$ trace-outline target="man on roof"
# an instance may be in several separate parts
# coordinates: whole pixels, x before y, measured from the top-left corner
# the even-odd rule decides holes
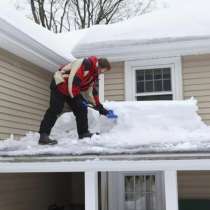
[[[51,91],[50,98],[50,105],[45,114],[41,123],[39,131],[40,135],[39,144],[44,145],[48,144],[51,145],[57,144],[57,141],[49,138],[50,132],[56,121],[58,116],[62,112],[65,101],[70,106],[75,116],[76,120],[77,130],[79,139],[90,137],[94,134],[88,131],[88,119],[87,115],[88,111],[88,104],[91,104],[101,114],[106,116],[110,118],[117,117],[112,110],[108,110],[103,107],[99,100],[98,92],[96,88],[96,85],[98,81],[99,74],[104,73],[110,70],[111,66],[109,62],[106,58],[98,58],[93,56],[86,58],[82,59],[78,59],[70,63],[63,66],[54,74],[53,79],[50,86]]]

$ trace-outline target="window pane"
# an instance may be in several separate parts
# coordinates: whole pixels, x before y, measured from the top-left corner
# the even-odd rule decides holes
[[[145,90],[145,92],[153,92],[154,88],[153,90],[153,81],[146,81]]]
[[[162,79],[162,71],[159,69],[155,70],[154,71],[154,78],[155,80]]]
[[[144,70],[137,70],[136,73],[136,80],[139,81],[144,81]]]
[[[147,210],[148,208],[146,206],[146,194],[140,193],[138,194],[136,194],[136,210]]]
[[[144,96],[138,96],[136,97],[137,101],[145,101],[160,100],[172,100],[173,99],[172,94],[167,94],[169,95],[158,95]]]
[[[157,199],[157,195],[162,192],[161,191],[160,189],[156,189],[157,185],[156,180],[156,175],[150,175],[146,174],[148,175],[143,175],[125,176],[125,183],[128,183],[127,186],[132,186],[133,184],[135,185],[133,191],[134,192],[124,192],[124,210],[163,210],[159,208],[160,204],[159,205],[160,200]]]
[[[154,91],[158,92],[162,91],[162,80],[158,80],[154,81]]]
[[[136,210],[135,207],[135,194],[133,193],[126,193],[125,196],[125,210]]]
[[[155,203],[156,199],[155,194],[151,193],[147,193],[146,196],[146,206],[147,208],[145,209],[152,210],[157,210],[156,207],[156,201]]]
[[[171,89],[171,81],[169,80],[163,80],[163,90],[166,91],[170,91]]]
[[[137,93],[143,93],[144,91],[144,82],[137,82]]]
[[[145,192],[146,190],[146,185],[145,181],[144,176],[136,176],[135,179],[135,191],[140,193],[141,192]]]
[[[155,176],[152,176],[151,179],[152,188],[152,192],[155,192],[156,190],[156,183]]]
[[[125,192],[134,192],[134,176],[126,176],[125,179]]]
[[[146,192],[147,192],[151,193],[155,191],[155,176],[146,176]]]
[[[153,70],[145,70],[145,80],[153,80]]]
[[[170,79],[171,77],[171,73],[170,68],[166,68],[168,69],[163,69],[163,79]]]
[[[171,100],[173,99],[172,94],[162,95],[154,95],[153,91],[154,92],[172,91],[171,73],[171,69],[169,68],[156,68],[158,69],[153,69],[137,70],[136,73],[136,93],[140,94],[143,93],[147,93],[147,96],[136,96],[137,100],[148,100],[146,101],[153,100]]]

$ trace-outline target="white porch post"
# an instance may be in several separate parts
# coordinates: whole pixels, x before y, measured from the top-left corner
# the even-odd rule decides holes
[[[104,102],[104,74],[100,74],[99,77],[99,98],[101,102]]]
[[[85,210],[98,210],[98,173],[96,172],[85,172]]]
[[[175,170],[166,170],[168,171],[164,171],[165,189],[165,194],[166,206],[166,210],[178,210],[178,198],[177,175],[177,171]]]

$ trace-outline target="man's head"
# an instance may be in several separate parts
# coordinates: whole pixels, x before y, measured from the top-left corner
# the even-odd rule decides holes
[[[111,65],[109,61],[107,60],[109,59],[103,58],[99,58],[98,61],[98,72],[99,74],[104,73],[110,70],[111,70]]]

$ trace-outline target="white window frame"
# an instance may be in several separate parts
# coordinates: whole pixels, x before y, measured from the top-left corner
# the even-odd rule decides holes
[[[170,58],[166,58],[156,59],[144,60],[126,61],[125,64],[125,97],[126,101],[132,101],[136,100],[136,88],[136,80],[135,73],[136,75],[136,70],[144,70],[157,68],[170,68],[171,70],[171,74],[172,90],[173,100],[182,100],[183,98],[183,91],[182,76],[182,72],[181,57],[174,57]],[[170,92],[151,92],[149,93],[144,93],[140,95],[157,95],[166,94]],[[170,93],[171,95],[171,90]]]

